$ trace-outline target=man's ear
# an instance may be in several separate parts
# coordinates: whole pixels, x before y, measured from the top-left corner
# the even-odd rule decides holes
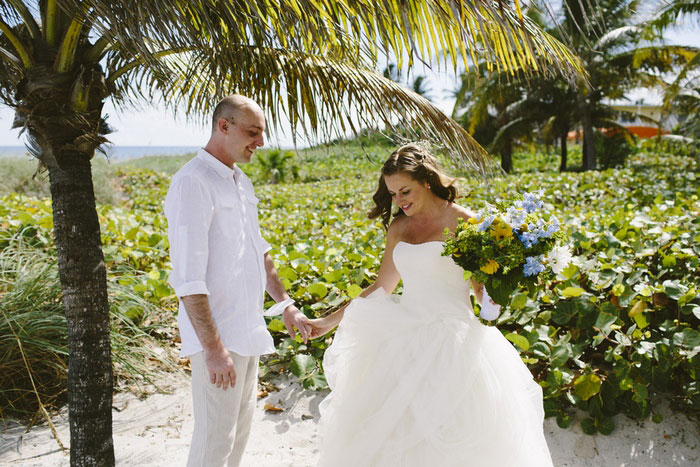
[[[223,133],[227,133],[229,129],[230,125],[230,122],[226,119],[222,117],[218,119],[217,126],[218,130]]]

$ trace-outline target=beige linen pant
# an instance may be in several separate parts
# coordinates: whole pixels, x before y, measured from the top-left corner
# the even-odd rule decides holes
[[[192,375],[192,385],[194,424],[194,430],[188,458],[187,467],[239,467],[250,433],[256,398],[258,367],[259,356],[247,357],[230,352],[236,373],[236,385],[225,391],[210,383],[204,360],[203,351],[190,356]]]

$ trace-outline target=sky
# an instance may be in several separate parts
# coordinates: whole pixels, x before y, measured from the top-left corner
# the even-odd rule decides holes
[[[109,116],[108,122],[115,131],[108,138],[116,146],[203,146],[208,139],[210,131],[209,127],[195,122],[189,122],[182,116],[178,116],[158,105],[148,106],[138,109],[117,110],[109,100],[104,107],[104,113]],[[428,84],[432,88],[430,95],[434,103],[447,115],[451,114],[455,99],[452,94],[456,86],[455,72],[439,72],[418,66],[413,71],[413,75],[422,74],[427,76]],[[665,43],[700,47],[700,30],[690,27],[687,23],[666,31]],[[0,105],[0,146],[20,146],[24,144],[17,130],[10,130],[14,114],[10,108]],[[293,144],[289,125],[286,125],[282,134],[268,136],[267,147],[291,148]],[[649,93],[645,90],[637,90],[628,96],[632,102],[641,99],[656,101],[653,93]],[[302,138],[297,141],[299,148],[308,145]]]

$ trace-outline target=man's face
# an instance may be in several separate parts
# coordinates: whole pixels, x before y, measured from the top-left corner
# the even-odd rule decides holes
[[[262,110],[258,108],[244,107],[234,115],[225,119],[226,121],[220,124],[225,129],[224,133],[225,137],[225,148],[228,158],[235,163],[249,163],[255,150],[264,145],[264,140],[265,120]]]

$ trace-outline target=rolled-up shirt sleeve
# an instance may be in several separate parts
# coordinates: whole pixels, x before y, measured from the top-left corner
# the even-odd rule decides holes
[[[192,176],[175,178],[168,192],[165,203],[165,212],[168,222],[168,233],[172,271],[169,281],[178,297],[197,294],[209,294],[206,281],[206,277],[208,258],[208,234],[213,214],[213,200],[201,181]]]

